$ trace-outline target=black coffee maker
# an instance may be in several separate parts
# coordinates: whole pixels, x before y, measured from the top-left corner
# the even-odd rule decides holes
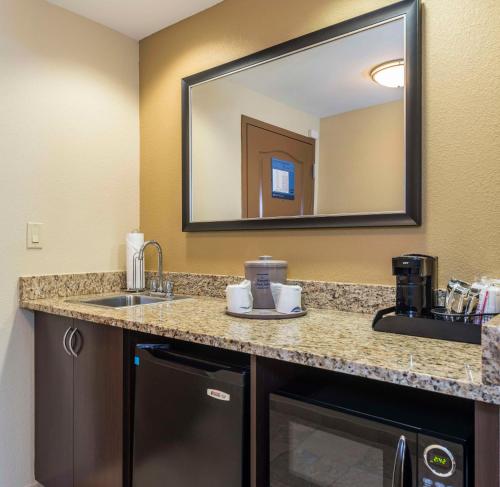
[[[464,323],[442,320],[433,316],[432,311],[438,302],[437,295],[438,258],[420,254],[408,254],[392,258],[392,269],[397,281],[396,292],[396,305],[377,311],[372,322],[372,329],[377,332],[392,333],[424,338],[428,338],[475,344],[481,344],[481,327]]]
[[[419,254],[407,254],[397,257],[393,257],[392,262],[393,273],[396,277],[396,307],[395,311],[396,315],[402,315],[410,317],[431,317],[431,310],[434,306],[434,299],[437,283],[437,275],[438,261],[437,257]]]

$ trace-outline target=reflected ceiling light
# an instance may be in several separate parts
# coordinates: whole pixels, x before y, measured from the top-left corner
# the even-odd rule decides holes
[[[405,73],[404,66],[404,59],[399,59],[383,63],[375,67],[371,70],[370,75],[374,82],[384,87],[399,88],[404,86]]]

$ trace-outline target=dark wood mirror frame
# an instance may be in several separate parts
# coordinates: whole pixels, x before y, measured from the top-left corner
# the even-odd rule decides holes
[[[422,184],[421,153],[421,39],[420,0],[405,0],[346,21],[333,25],[242,58],[182,79],[182,185],[183,193],[182,230],[188,232],[239,230],[289,229],[298,228],[413,226],[421,225],[421,188]],[[311,216],[199,222],[191,222],[191,211],[190,110],[190,89],[193,85],[294,52],[403,15],[406,19],[405,43],[406,47],[405,61],[406,69],[405,94],[405,154],[406,158],[405,179],[405,211],[396,213]]]

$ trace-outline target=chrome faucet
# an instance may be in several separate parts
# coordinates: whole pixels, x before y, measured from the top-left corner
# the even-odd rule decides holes
[[[145,250],[148,246],[153,245],[157,249],[158,257],[158,269],[157,273],[158,281],[158,287],[155,291],[160,293],[164,292],[163,289],[163,254],[162,249],[160,245],[157,241],[153,240],[149,240],[144,243],[140,249],[138,253],[137,259],[144,262],[144,256]]]

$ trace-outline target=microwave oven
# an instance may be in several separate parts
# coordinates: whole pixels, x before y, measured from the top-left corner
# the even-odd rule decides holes
[[[403,400],[398,409],[396,396],[384,397],[384,391],[377,397],[369,396],[361,401],[362,407],[345,400],[331,403],[309,397],[303,397],[282,391],[270,395],[270,456],[269,463],[270,487],[473,487],[473,445],[471,429],[462,427],[471,417],[451,402],[450,410],[437,404],[435,411],[430,404],[412,404]],[[448,426],[456,421],[464,423],[455,430],[445,427],[440,430],[438,417],[427,422],[426,417],[444,414],[447,410],[449,414],[441,421]],[[388,399],[393,402],[392,407],[385,404]],[[374,411],[369,404],[378,404]]]

